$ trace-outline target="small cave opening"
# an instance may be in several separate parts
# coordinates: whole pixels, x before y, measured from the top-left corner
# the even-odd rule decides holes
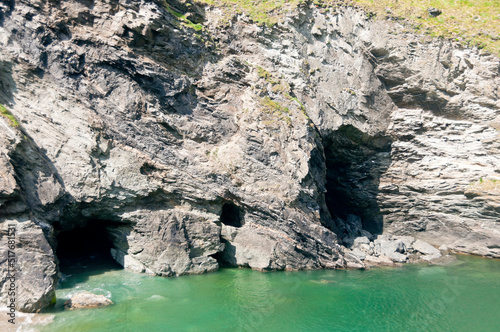
[[[84,226],[69,230],[58,232],[56,254],[59,261],[59,267],[61,272],[67,274],[77,273],[91,269],[105,270],[118,269],[122,268],[119,264],[115,262],[111,255],[111,249],[113,245],[109,235],[108,229],[110,222],[102,220],[92,220],[82,224]]]
[[[217,254],[212,255],[212,257],[216,259],[219,265],[219,267],[227,268],[228,267],[236,267],[237,265],[235,254],[236,254],[235,250],[236,250],[234,245],[233,245],[227,240],[222,237],[221,236],[221,241],[224,245],[224,250],[216,253]]]
[[[330,214],[336,223],[337,235],[341,238],[347,238],[360,235],[360,229],[365,230],[374,235],[381,234],[383,230],[383,220],[378,201],[380,178],[390,164],[391,141],[388,137],[382,136],[373,137],[366,134],[351,125],[341,127],[324,140],[326,164],[326,188],[325,201]]]
[[[222,211],[220,216],[220,220],[222,224],[229,226],[237,227],[238,228],[244,226],[244,213],[243,209],[231,202],[227,202],[222,207]]]
[[[230,242],[238,231],[235,228],[241,228],[244,224],[245,211],[242,207],[238,206],[232,202],[225,202],[222,207],[220,218],[221,225],[222,227],[220,239],[221,243],[224,244],[224,250],[212,255],[218,262],[220,267],[236,267],[237,265],[235,256],[236,252],[236,247]],[[225,229],[224,226],[230,226],[234,228],[226,227]]]

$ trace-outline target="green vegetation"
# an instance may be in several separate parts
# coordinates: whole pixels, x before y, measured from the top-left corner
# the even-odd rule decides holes
[[[285,107],[278,103],[272,100],[268,97],[266,97],[262,99],[262,104],[270,109],[270,110],[280,112],[278,113],[283,113],[290,114],[290,109],[289,111],[288,107]]]
[[[480,176],[479,180],[474,183],[470,184],[470,186],[469,191],[474,190],[472,191],[493,192],[500,192],[500,180],[492,179],[484,179]]]
[[[385,17],[390,10],[392,16],[401,17],[414,24],[414,28],[426,34],[436,37],[452,38],[458,41],[477,46],[495,54],[500,55],[500,1],[495,0],[377,0],[355,0],[354,2],[360,5],[380,17]],[[426,10],[430,7],[434,7],[442,11],[442,14],[436,17],[431,17]]]
[[[206,153],[209,158],[212,157],[216,160],[218,159],[219,149],[218,147],[216,148],[212,151],[207,151]]]
[[[168,11],[179,19],[184,25],[193,29],[197,31],[199,31],[203,30],[203,25],[199,24],[196,24],[192,22],[188,19],[186,18],[185,14],[180,13],[174,10],[166,3],[165,2],[165,7]]]
[[[262,92],[277,96],[278,99],[281,99],[289,105],[291,101],[297,104],[306,121],[310,122],[310,119],[303,104],[295,97],[291,95],[291,90],[290,86],[283,78],[279,78],[260,66],[255,66],[258,76],[266,81],[267,83],[271,84],[271,88],[268,91],[265,87]],[[267,110],[267,111],[276,115],[290,126],[292,122],[290,115],[292,114],[289,108],[284,106],[268,97],[261,98],[261,103]]]
[[[0,115],[8,119],[10,125],[15,128],[20,126],[19,122],[16,119],[4,106],[0,104]]]
[[[287,95],[287,97],[299,104],[300,108],[301,111],[307,121],[310,121],[310,117],[308,115],[305,107],[296,97],[292,97],[289,95]]]
[[[262,67],[261,66],[257,66],[256,68],[257,70],[258,76],[267,80],[273,77],[272,76],[267,70],[266,70]]]
[[[271,87],[263,88],[262,93],[269,94],[286,103],[288,106],[296,104],[297,107],[303,115],[305,120],[309,123],[310,119],[307,114],[305,106],[295,97],[291,95],[291,90],[290,85],[282,78],[284,77],[279,78],[260,66],[255,66],[258,76],[263,79],[268,83],[271,84]],[[260,102],[262,106],[264,106],[268,113],[276,115],[290,126],[293,123],[291,117],[292,113],[289,107],[284,106],[278,102],[275,101],[269,97],[263,97]]]
[[[268,83],[275,84],[279,84],[280,82],[272,76],[273,75],[263,68],[259,66],[256,66],[258,76],[265,79]]]
[[[415,30],[434,37],[452,38],[463,43],[477,46],[500,56],[500,1],[496,0],[347,0],[343,1],[337,0],[314,0],[314,4],[324,10],[333,9],[341,5],[357,6],[365,9],[369,18],[385,18],[389,16],[405,19]],[[303,0],[199,0],[199,2],[204,3],[225,9],[227,17],[222,21],[229,22],[231,15],[244,13],[258,24],[271,27],[282,19],[285,14],[295,9],[306,1]],[[430,6],[442,10],[442,14],[436,17],[431,17],[427,10]]]
[[[348,93],[353,96],[356,96],[356,92],[353,90],[349,88],[345,88],[341,91],[344,91]]]
[[[265,97],[260,100],[261,104],[261,105],[265,107],[267,111],[275,115],[282,120],[286,122],[289,127],[290,125],[291,127],[292,121],[290,117],[290,112],[289,108],[284,106],[268,97]]]

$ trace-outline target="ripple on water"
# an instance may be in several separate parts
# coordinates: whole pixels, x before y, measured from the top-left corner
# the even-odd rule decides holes
[[[262,273],[244,269],[227,269],[211,274],[167,279],[136,274],[121,270],[97,274],[87,271],[88,275],[73,275],[61,282],[61,288],[57,292],[58,298],[64,298],[73,293],[81,290],[98,291],[111,298],[115,305],[95,310],[55,311],[54,321],[46,327],[41,327],[42,331],[216,331],[252,330],[257,331],[440,331],[499,331],[498,310],[500,306],[500,261],[471,257],[458,257],[462,264],[447,266],[407,266],[400,268],[386,268],[363,271],[313,271]]]

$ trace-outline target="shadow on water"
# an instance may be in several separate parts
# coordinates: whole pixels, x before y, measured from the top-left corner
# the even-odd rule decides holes
[[[60,232],[57,237],[58,242],[57,249],[57,256],[59,260],[59,265],[62,276],[59,285],[59,289],[72,288],[77,284],[87,281],[91,276],[102,274],[106,272],[123,269],[120,265],[114,261],[111,255],[110,250],[113,246],[106,227],[108,223],[101,220],[92,220],[87,223],[85,227],[73,229],[68,231]]]
[[[60,274],[57,288],[59,291],[64,290],[69,290],[72,292],[79,290],[88,290],[80,285],[87,283],[92,277],[102,275],[109,272],[123,270],[123,267],[116,263],[112,257],[110,251],[113,246],[106,226],[109,226],[109,222],[102,220],[93,220],[81,223],[82,227],[76,228],[66,231],[59,231],[57,235],[57,245],[56,253],[59,263],[59,268]],[[43,310],[43,313],[52,314],[65,311],[65,302],[71,296],[61,297],[58,296],[56,302],[51,306]]]

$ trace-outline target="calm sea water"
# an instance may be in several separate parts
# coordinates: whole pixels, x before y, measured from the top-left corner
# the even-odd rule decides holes
[[[62,282],[57,292],[58,302],[51,312],[56,314],[53,323],[42,328],[42,331],[273,331],[500,331],[500,261],[473,257],[459,256],[457,263],[447,266],[431,266],[411,265],[400,268],[379,268],[370,270],[286,272],[261,273],[245,269],[223,269],[216,273],[167,279],[136,274],[123,270],[99,268],[72,275]],[[116,304],[101,309],[62,311],[64,301],[81,289],[108,296]]]

